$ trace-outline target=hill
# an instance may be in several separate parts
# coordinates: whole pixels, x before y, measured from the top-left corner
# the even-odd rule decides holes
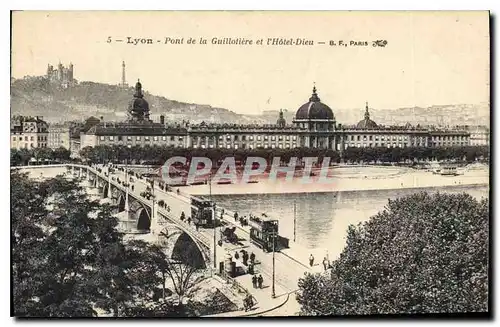
[[[393,109],[386,109],[370,108],[370,118],[379,124],[386,125],[404,125],[409,122],[410,124],[451,126],[460,125],[490,125],[490,108],[488,104],[460,104],[456,105],[436,105],[428,107],[412,107]],[[346,125],[351,125],[355,124],[364,118],[365,108],[341,109],[332,107],[337,122]],[[267,123],[275,123],[278,115],[279,111],[269,111],[261,116]],[[290,123],[295,115],[295,110],[284,110],[284,118]]]
[[[102,116],[107,120],[122,120],[126,115],[126,110],[134,92],[133,87],[123,88],[118,86],[92,82],[81,82],[68,88],[63,88],[56,84],[52,84],[44,77],[26,77],[22,79],[12,79],[11,84],[11,114],[42,116],[49,122],[73,120],[79,120],[93,115],[97,117]],[[238,114],[226,109],[190,103],[185,103],[150,94],[145,91],[145,96],[150,106],[151,116],[164,114],[167,120],[175,121],[188,120],[195,122],[216,122],[221,121],[239,123],[264,122],[258,117],[247,116]]]
[[[24,79],[11,79],[11,114],[32,115],[40,115],[50,122],[84,119],[92,115],[98,117],[102,116],[107,120],[123,120],[126,116],[126,110],[134,92],[133,86],[125,89],[118,86],[92,82],[81,82],[66,89],[50,83],[45,77],[25,77]],[[371,118],[379,124],[388,125],[403,125],[407,123],[426,125],[490,125],[489,104],[460,104],[458,105],[437,105],[425,108],[419,107],[414,107],[394,109],[382,109],[376,108],[370,109]],[[227,109],[197,104],[180,102],[145,92],[145,96],[150,106],[152,116],[165,114],[167,121],[176,121],[189,120],[194,123],[205,122],[251,123],[276,123],[279,111],[268,111],[261,115],[244,115],[235,113]],[[355,124],[364,117],[364,108],[340,109],[332,106],[337,122],[346,125]],[[288,123],[292,122],[297,108],[284,109],[284,116]]]

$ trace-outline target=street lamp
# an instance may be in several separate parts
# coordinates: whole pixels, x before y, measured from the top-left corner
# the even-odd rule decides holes
[[[213,203],[212,206],[211,210],[212,214],[212,220],[214,232],[213,234],[214,250],[214,269],[217,269],[217,265],[216,252],[217,248],[216,233],[216,226],[217,228],[215,209],[215,203]],[[212,192],[211,187],[212,175],[210,171],[209,180],[208,178],[209,188],[209,198],[212,203]]]
[[[273,246],[272,265],[272,298],[274,298],[276,297],[275,290],[275,236],[276,234],[274,230],[272,234],[273,240]]]

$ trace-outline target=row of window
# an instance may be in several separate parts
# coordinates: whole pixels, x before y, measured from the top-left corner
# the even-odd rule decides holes
[[[249,145],[247,146],[244,142],[242,145],[241,143],[241,149],[246,149],[246,148],[250,149],[259,148],[273,148],[271,149],[277,148],[284,149],[282,148],[290,149],[291,147],[290,143],[282,144],[278,144],[277,146],[274,144],[270,144],[272,145],[266,144],[262,145],[261,143],[257,143],[255,147],[253,145]],[[227,144],[225,147],[223,144],[219,144],[219,148],[234,149],[239,149],[240,147],[238,144]],[[214,148],[214,144],[209,144],[208,147],[204,144],[201,144],[199,147],[203,149],[208,148]],[[292,146],[293,148],[297,148],[297,144],[293,142]],[[192,148],[196,148],[198,147],[195,143]]]
[[[126,136],[128,137],[122,136],[116,136],[116,140],[118,141],[122,141],[126,139],[128,141],[132,141],[133,137],[131,136]],[[153,137],[147,136],[143,136],[145,141],[150,141],[150,140],[154,141],[158,141],[160,138],[159,136],[151,136]],[[115,140],[115,136],[108,136],[108,140],[110,141],[114,141]],[[136,136],[135,139],[136,141],[140,141],[142,140],[142,136]],[[170,141],[175,141],[175,136],[169,136]],[[102,141],[106,140],[106,136],[100,136],[100,140]],[[162,141],[166,141],[167,140],[167,136],[161,136]],[[178,141],[182,141],[184,137],[180,136],[179,135],[178,140]]]
[[[28,146],[31,148],[35,148],[35,144],[33,143],[23,143],[25,144],[21,144],[20,147],[28,148]],[[46,148],[47,146],[47,144],[45,143],[39,143],[38,146],[40,148]]]
[[[262,135],[256,135],[255,139],[259,141],[262,140],[262,139],[266,141],[270,139],[271,140],[275,141],[276,140],[281,140],[279,141],[285,140],[289,141],[291,139],[294,141],[298,140],[296,135],[291,136],[289,135],[272,135],[270,136],[266,135],[260,136]],[[248,140],[252,141],[254,140],[254,136],[252,135],[226,135],[226,140],[230,140],[234,138],[235,142],[240,140],[244,141]],[[200,138],[202,141],[205,137],[206,138],[210,139],[212,137],[206,136],[193,136],[192,138],[194,142],[197,142]],[[219,140],[223,140],[224,139],[223,135],[219,135]]]
[[[37,141],[47,141],[47,136],[37,136]],[[34,136],[30,136],[28,140],[28,136],[24,136],[24,141],[35,141]],[[16,136],[13,136],[12,139],[12,141],[17,141],[15,140],[22,141],[23,141],[23,136],[19,136],[16,140]]]

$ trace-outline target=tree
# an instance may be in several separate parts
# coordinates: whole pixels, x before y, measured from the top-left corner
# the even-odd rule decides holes
[[[487,199],[477,200],[466,194],[430,194],[422,192],[395,200],[390,200],[386,208],[362,225],[349,227],[346,246],[340,256],[333,264],[331,275],[307,275],[299,281],[298,301],[301,306],[301,313],[305,315],[344,315],[421,313],[484,312],[488,310],[488,235],[489,204]]]

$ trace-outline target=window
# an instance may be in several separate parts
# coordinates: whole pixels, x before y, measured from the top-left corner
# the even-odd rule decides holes
[[[140,135],[139,137],[138,135],[136,138],[137,141],[140,141],[141,139]]]
[[[297,137],[298,136],[293,136],[292,140],[293,138],[293,141],[296,141]]]
[[[182,135],[181,137],[180,135],[178,138],[179,141],[182,141],[183,139]]]
[[[227,144],[226,148],[229,149],[231,148],[231,145],[229,144]]]
[[[30,141],[33,141],[34,139],[34,137],[32,135],[30,138]]]
[[[276,136],[274,134],[272,137],[271,135],[271,140],[274,140],[272,141],[276,140]]]
[[[281,134],[279,137],[280,142],[281,141],[283,140],[283,136]]]
[[[162,140],[165,141],[166,141],[166,136],[162,136]]]
[[[242,140],[245,141],[246,139],[246,135],[242,135]]]
[[[100,136],[100,140],[103,141],[105,140],[105,137],[104,136]]]
[[[145,136],[145,140],[148,141],[149,141],[149,136]]]
[[[235,149],[238,149],[238,145],[236,143],[234,146]]]
[[[290,140],[290,136],[288,134],[286,137],[287,142],[288,141]]]
[[[261,144],[259,142],[257,145],[257,148],[260,148],[261,146]]]
[[[250,137],[249,135],[249,140],[253,141],[254,139],[255,138],[251,135]]]
[[[275,144],[271,144],[271,148],[275,149],[273,148],[275,148]],[[280,147],[281,149],[281,145],[280,143]]]
[[[293,143],[293,147],[296,148],[297,146],[297,144],[295,143]]]
[[[153,141],[158,141],[158,136],[153,136]]]
[[[219,140],[223,140],[223,136],[221,134],[219,137]]]
[[[369,136],[369,141],[372,141],[372,135]]]
[[[357,139],[357,141],[360,141],[360,136],[358,134]]]
[[[32,142],[30,145],[31,148],[34,148],[34,144]]]
[[[127,136],[127,141],[131,141],[132,139],[132,137],[131,136]]]
[[[226,140],[231,140],[231,136],[229,135],[227,135],[226,138]]]
[[[268,140],[268,136],[266,134],[264,137],[264,140],[268,141],[266,140]]]
[[[170,136],[170,141],[174,141],[175,139],[175,137],[174,136]],[[197,137],[193,137],[193,140],[196,141],[197,141]]]
[[[113,136],[109,136],[109,140],[112,141],[113,140]]]
[[[14,135],[13,140],[14,141],[16,141],[16,137]]]
[[[261,136],[259,134],[257,137],[257,140],[261,141],[259,140],[261,140]]]
[[[286,145],[287,150],[288,149],[290,148],[290,144],[288,142]]]

